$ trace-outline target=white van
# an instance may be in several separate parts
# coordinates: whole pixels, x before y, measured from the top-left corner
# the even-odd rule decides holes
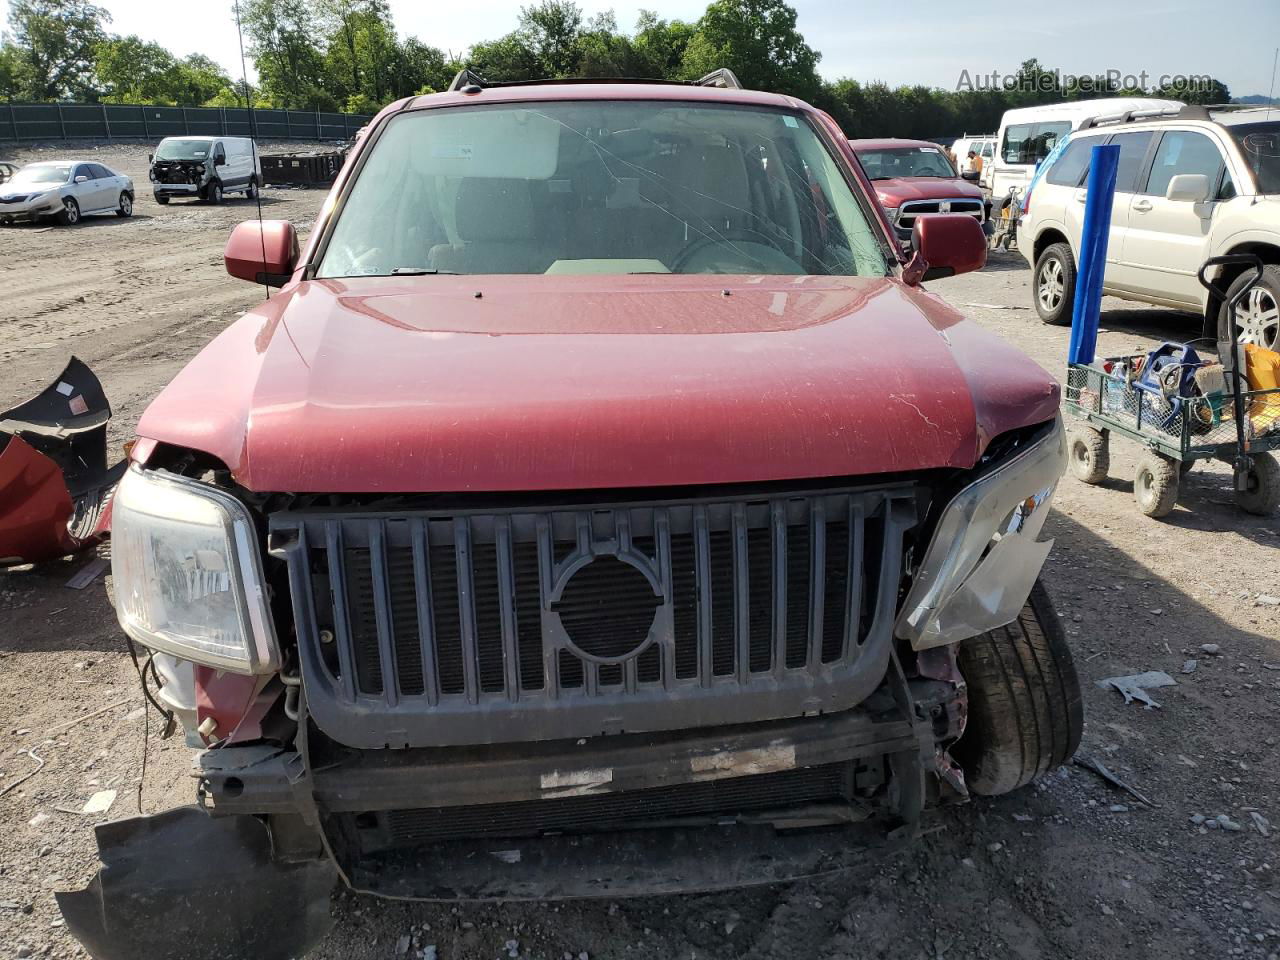
[[[216,204],[228,193],[243,193],[247,198],[254,199],[262,182],[261,165],[256,145],[251,138],[233,137],[181,136],[162,139],[152,156],[150,174],[155,198],[162,206],[175,196],[195,197]]]
[[[982,167],[979,182],[984,187],[989,185],[994,158],[996,140],[994,135],[971,135],[966,133],[963,137],[953,142],[949,152],[958,170],[965,171],[968,152],[972,150],[982,159]]]
[[[990,187],[994,204],[998,205],[1014,186],[1024,190],[1031,179],[1037,166],[1050,152],[1063,135],[1076,130],[1087,119],[1103,115],[1112,116],[1130,112],[1165,111],[1183,106],[1180,101],[1152,98],[1113,97],[1109,98],[1064,102],[1007,110],[1002,118],[998,135],[996,156],[992,168]]]

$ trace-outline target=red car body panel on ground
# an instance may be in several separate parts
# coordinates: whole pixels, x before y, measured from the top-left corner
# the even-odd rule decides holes
[[[312,281],[294,286],[241,319],[194,359],[149,407],[138,428],[142,436],[211,453],[228,465],[239,483],[256,491],[329,492],[425,492],[581,489],[736,483],[972,466],[991,435],[1053,417],[1059,398],[1052,378],[1008,344],[974,326],[933,295],[892,278],[642,276],[638,277],[443,276]]]

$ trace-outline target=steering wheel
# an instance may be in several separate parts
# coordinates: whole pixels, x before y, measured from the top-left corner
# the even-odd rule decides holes
[[[708,247],[729,245],[735,240],[767,246],[790,260],[792,256],[781,247],[776,239],[764,233],[750,228],[738,227],[713,232],[693,239],[678,253],[670,267],[671,273],[683,273],[688,263]],[[743,252],[741,256],[751,259],[751,254]]]

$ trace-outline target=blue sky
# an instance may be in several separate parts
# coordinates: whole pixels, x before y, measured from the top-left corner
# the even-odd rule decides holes
[[[848,76],[862,81],[883,80],[891,84],[919,83],[953,89],[965,69],[970,75],[1012,72],[1028,56],[1072,74],[1094,74],[1113,69],[1134,74],[1208,73],[1225,82],[1235,95],[1266,94],[1271,87],[1274,51],[1280,42],[1280,0],[1230,0],[1217,24],[1206,24],[1210,6],[1202,0],[1074,0],[1070,2],[966,3],[955,0],[873,0],[801,0],[795,3],[799,26],[809,43],[823,54],[819,72],[829,78]],[[444,49],[460,53],[477,40],[495,38],[515,27],[520,4],[495,0],[389,0],[398,30]],[[151,0],[99,0],[113,15],[112,31],[157,41],[180,54],[202,51],[238,73],[238,54],[230,1],[214,0],[214,9],[226,2],[227,18],[205,17],[197,26],[186,17],[168,15]],[[587,15],[613,8],[621,28],[630,29],[641,6],[653,9],[665,18],[695,20],[706,5],[695,0],[650,0],[637,4],[578,0]]]

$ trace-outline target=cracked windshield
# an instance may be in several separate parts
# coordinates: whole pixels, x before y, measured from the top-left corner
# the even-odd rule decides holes
[[[320,277],[432,274],[635,274],[668,273],[802,275],[885,275],[888,262],[832,156],[803,117],[780,111],[677,103],[595,101],[416,112],[393,119],[378,141],[344,204],[318,273]]]

